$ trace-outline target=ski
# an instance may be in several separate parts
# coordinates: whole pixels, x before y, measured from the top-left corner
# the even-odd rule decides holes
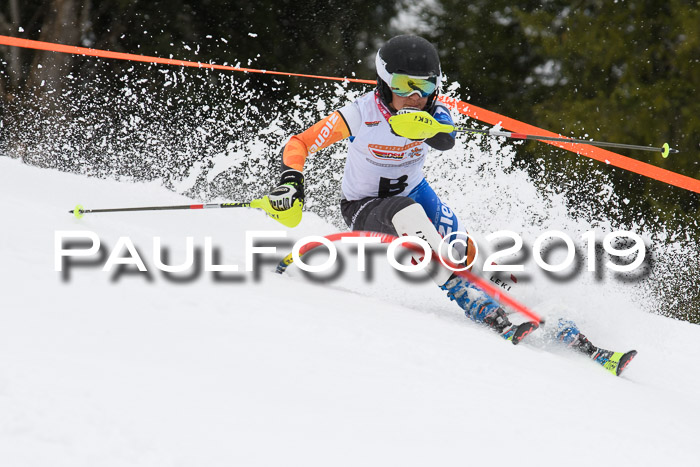
[[[502,334],[502,337],[507,340],[512,342],[514,346],[515,345],[519,344],[523,339],[539,327],[539,324],[535,322],[525,322],[518,325],[514,325],[509,328],[506,332]]]
[[[637,350],[632,350],[625,353],[609,351],[604,349],[598,348],[591,356],[591,358],[612,373],[619,377],[622,373],[637,354]]]

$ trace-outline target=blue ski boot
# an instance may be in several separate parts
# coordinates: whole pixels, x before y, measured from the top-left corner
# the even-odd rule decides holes
[[[526,322],[519,325],[513,325],[501,307],[481,289],[459,276],[453,274],[451,278],[439,288],[447,291],[447,296],[454,301],[465,311],[465,315],[475,321],[486,325],[498,333],[505,339],[516,345],[526,336],[537,328],[539,324],[532,322]]]
[[[566,320],[560,318],[558,322],[558,326],[556,338],[567,346],[587,355],[591,356],[597,348],[582,334],[574,321]]]

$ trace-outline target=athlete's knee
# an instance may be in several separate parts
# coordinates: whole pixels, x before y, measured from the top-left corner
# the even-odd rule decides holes
[[[404,234],[403,230],[406,228],[407,223],[412,226],[419,220],[421,222],[417,224],[425,226],[424,222],[428,220],[422,206],[411,198],[405,197],[400,198],[396,197],[392,201],[389,207],[391,211],[389,217],[392,223],[400,235]]]

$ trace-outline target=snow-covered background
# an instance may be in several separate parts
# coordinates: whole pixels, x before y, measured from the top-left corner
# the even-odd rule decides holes
[[[102,179],[29,166],[16,159],[0,156],[0,191],[4,216],[0,234],[0,464],[10,466],[365,465],[593,465],[697,465],[700,418],[699,326],[648,313],[640,303],[645,281],[628,283],[605,274],[602,281],[584,270],[566,281],[552,281],[528,265],[530,280],[521,282],[513,295],[543,315],[573,317],[595,344],[616,350],[636,349],[640,353],[620,379],[587,360],[548,345],[535,333],[517,348],[463,317],[462,312],[431,283],[408,284],[381,261],[377,261],[372,281],[354,270],[354,256],[346,253],[347,267],[343,276],[324,285],[309,281],[293,264],[285,275],[274,274],[274,261],[260,266],[258,278],[241,272],[238,281],[218,281],[208,272],[177,284],[154,268],[152,237],[160,236],[173,264],[183,262],[187,235],[200,247],[208,236],[221,251],[220,263],[244,265],[245,231],[286,230],[291,240],[340,230],[309,211],[299,227],[289,231],[256,210],[238,209],[90,214],[79,220],[67,213],[78,202],[89,208],[190,203],[189,199],[163,187],[161,182]],[[432,164],[426,171],[460,215],[482,235],[503,227],[530,235],[553,225],[573,236],[591,226],[568,216],[564,205],[543,197],[517,171],[495,176],[487,170],[464,191],[442,191],[448,181],[435,176],[444,165]],[[151,273],[113,275],[96,265],[71,269],[67,281],[54,269],[55,233],[64,230],[89,230],[99,235],[107,255],[122,235],[132,238]],[[483,165],[484,152],[476,148],[455,176]],[[485,185],[505,192],[494,207]],[[508,148],[500,143],[496,150],[507,164]]]

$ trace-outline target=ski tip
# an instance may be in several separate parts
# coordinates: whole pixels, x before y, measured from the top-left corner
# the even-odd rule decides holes
[[[523,339],[538,328],[539,324],[536,322],[526,322],[517,326],[517,327],[510,340],[514,345],[518,345]]]
[[[620,359],[616,369],[616,375],[619,377],[628,365],[634,358],[637,354],[637,350],[631,350],[623,355]]]

